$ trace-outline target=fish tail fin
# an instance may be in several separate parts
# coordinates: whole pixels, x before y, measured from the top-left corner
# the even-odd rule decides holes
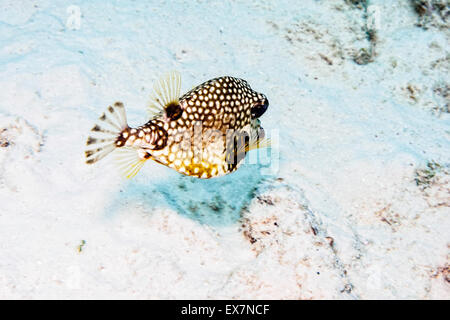
[[[92,164],[102,159],[117,148],[122,147],[125,143],[125,141],[120,139],[123,132],[129,128],[127,122],[126,114],[124,106],[122,102],[116,102],[113,106],[109,106],[105,112],[100,117],[97,123],[91,130],[86,142],[87,148],[85,152],[86,160],[86,164]]]

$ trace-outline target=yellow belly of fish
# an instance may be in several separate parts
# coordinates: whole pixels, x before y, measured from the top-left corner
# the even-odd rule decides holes
[[[219,142],[209,144],[201,149],[197,148],[194,146],[186,150],[181,148],[181,144],[174,143],[171,146],[159,151],[153,153],[154,158],[159,162],[185,175],[205,179],[221,176],[225,175],[235,170],[239,167],[240,163],[230,171],[228,169],[228,164],[226,161],[224,151],[224,141],[217,141]]]

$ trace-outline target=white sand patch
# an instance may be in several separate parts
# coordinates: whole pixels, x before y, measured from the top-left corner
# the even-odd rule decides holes
[[[448,78],[449,30],[431,22],[427,28],[417,26],[418,17],[409,1],[369,1],[379,21],[369,21],[363,8],[352,7],[343,0],[323,1],[231,1],[143,2],[120,2],[113,6],[104,2],[76,1],[81,13],[79,28],[69,23],[71,1],[4,2],[0,15],[0,87],[0,298],[71,298],[320,299],[450,299],[449,270],[450,223]],[[147,163],[135,179],[124,182],[116,171],[102,162],[95,166],[86,166],[83,153],[88,131],[107,105],[123,100],[131,127],[146,123],[146,107],[153,82],[160,74],[175,69],[181,72],[183,92],[215,76],[230,75],[245,78],[254,89],[267,95],[271,105],[260,121],[268,134],[279,134],[279,171],[266,175],[256,166],[247,165],[227,177],[206,181],[189,179],[155,163]],[[368,28],[378,23],[374,39],[368,39]]]

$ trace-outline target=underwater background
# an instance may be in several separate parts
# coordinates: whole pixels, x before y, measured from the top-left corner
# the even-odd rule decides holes
[[[378,0],[228,1],[27,1],[0,0],[0,298],[276,299],[450,299],[450,218],[449,15],[449,1]],[[84,163],[85,142],[90,128],[109,104],[123,100],[131,127],[147,122],[146,108],[154,81],[172,69],[182,73],[182,93],[207,80],[225,75],[243,78],[257,91],[266,94],[271,105],[260,121],[275,144],[263,162],[245,165],[226,177],[207,180],[185,177],[164,166],[148,162],[134,179],[125,181],[114,167],[102,162],[90,167]]]

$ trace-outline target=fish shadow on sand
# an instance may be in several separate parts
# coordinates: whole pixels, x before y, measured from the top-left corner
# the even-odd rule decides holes
[[[222,177],[210,179],[200,179],[181,175],[175,172],[170,172],[164,180],[153,181],[149,179],[137,179],[128,183],[118,194],[107,209],[108,216],[114,215],[117,211],[129,206],[140,206],[146,211],[150,212],[154,209],[169,208],[181,215],[200,223],[212,226],[227,226],[237,223],[241,217],[242,212],[253,198],[258,186],[266,178],[261,174],[259,165],[245,165],[233,173]],[[146,183],[141,182],[146,180]]]

